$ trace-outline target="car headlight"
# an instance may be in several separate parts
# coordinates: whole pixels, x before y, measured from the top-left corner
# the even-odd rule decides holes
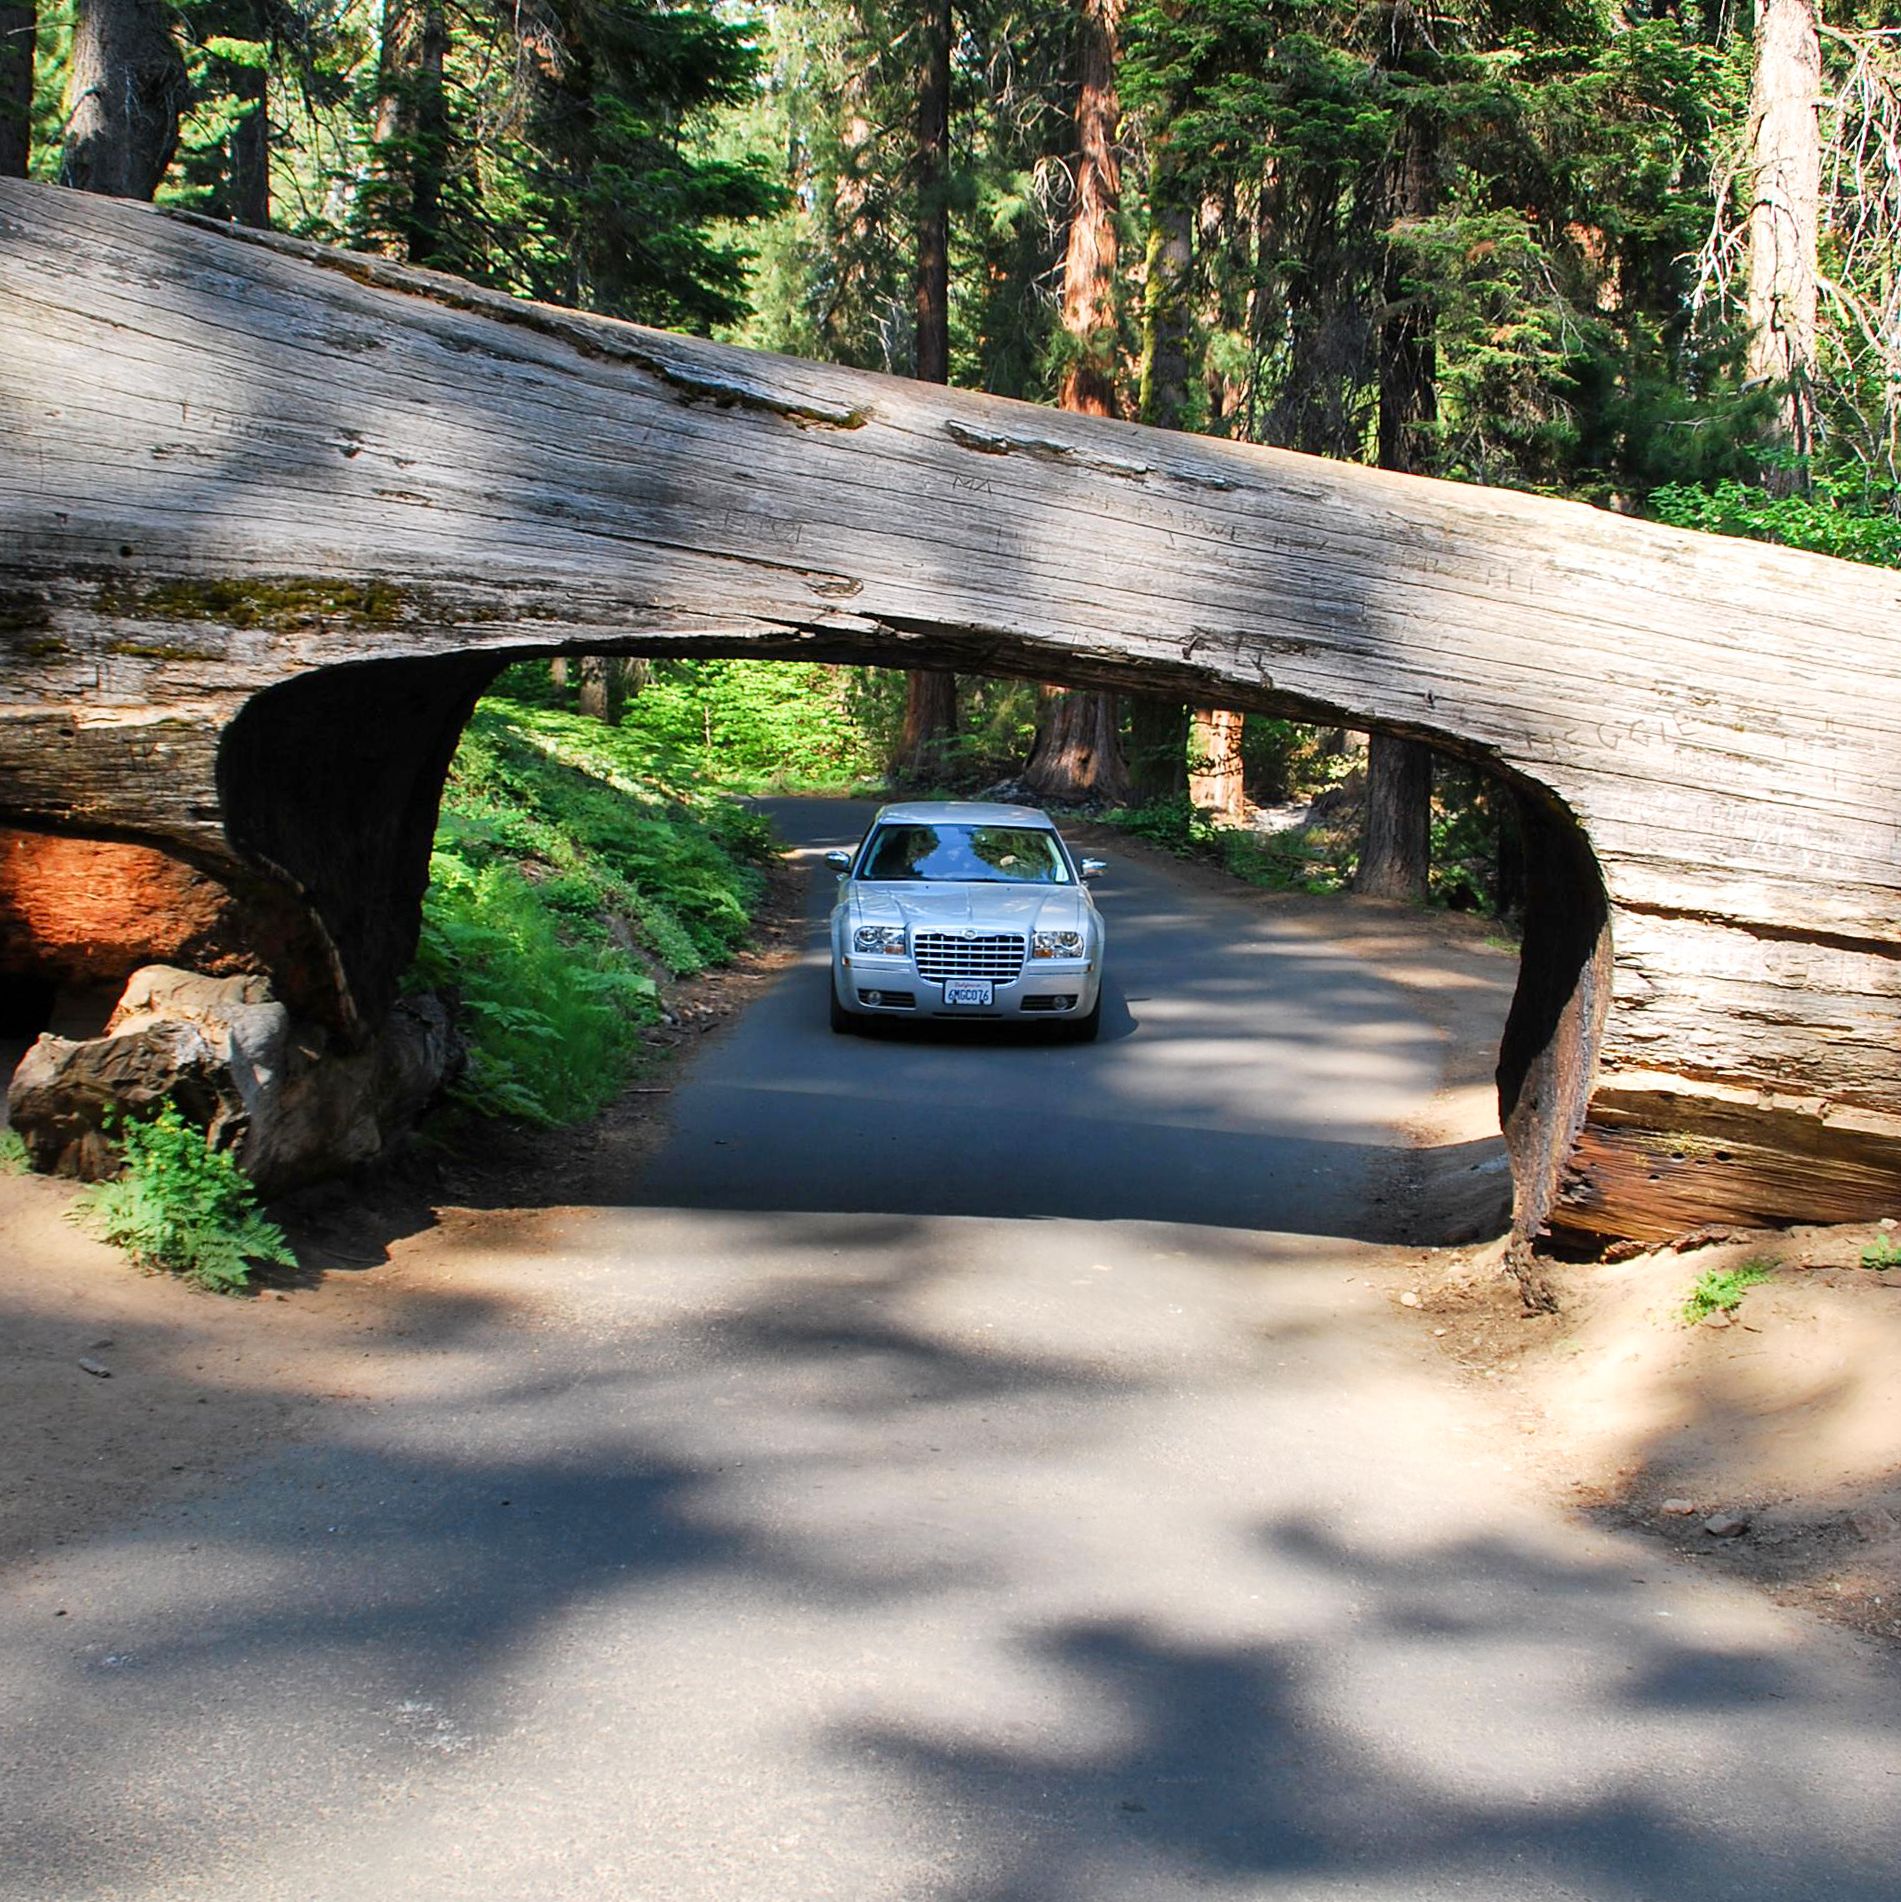
[[[1085,935],[1080,931],[1068,930],[1064,931],[1039,931],[1034,934],[1032,952],[1034,958],[1051,958],[1080,959],[1085,955],[1086,945]]]
[[[863,954],[902,955],[905,950],[905,928],[900,925],[861,925],[855,929],[853,936],[854,951]]]

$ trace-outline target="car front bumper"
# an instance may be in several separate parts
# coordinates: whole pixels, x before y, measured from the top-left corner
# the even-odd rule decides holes
[[[892,1020],[928,1018],[934,1020],[1060,1022],[1087,1015],[1095,1006],[1101,983],[1100,962],[1039,961],[1026,966],[1015,980],[993,982],[991,1005],[945,1004],[943,983],[921,977],[908,958],[886,958],[859,954],[834,960],[834,988],[842,1007],[854,1015]]]

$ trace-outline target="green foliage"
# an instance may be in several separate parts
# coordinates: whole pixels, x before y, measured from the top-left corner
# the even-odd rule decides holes
[[[119,1122],[115,1131],[122,1148],[123,1168],[118,1178],[84,1189],[74,1203],[74,1215],[96,1227],[105,1240],[124,1249],[137,1265],[150,1271],[176,1273],[213,1291],[230,1292],[245,1288],[256,1265],[298,1265],[284,1232],[260,1212],[254,1187],[230,1155],[211,1147],[207,1135],[169,1102],[151,1120]]]
[[[1875,1241],[1862,1251],[1860,1259],[1862,1267],[1881,1272],[1901,1266],[1901,1237],[1885,1232],[1876,1237]]]
[[[1321,894],[1344,889],[1351,879],[1353,864],[1350,844],[1323,828],[1300,827],[1267,836],[1239,828],[1217,826],[1206,811],[1193,806],[1184,794],[1136,808],[1118,809],[1104,815],[1104,822],[1181,856],[1212,862],[1242,881],[1269,889]]]
[[[1730,1269],[1714,1268],[1705,1271],[1692,1286],[1680,1310],[1681,1319],[1688,1325],[1697,1324],[1715,1312],[1734,1313],[1740,1306],[1748,1289],[1772,1280],[1772,1263],[1750,1261]]]
[[[656,970],[687,976],[726,959],[744,939],[763,882],[755,866],[771,853],[770,829],[755,815],[717,798],[676,794],[657,778],[640,735],[551,709],[493,697],[477,708],[455,757],[442,806],[414,980],[455,997],[471,1047],[471,1065],[457,1092],[466,1108],[548,1126],[580,1120],[606,1106],[625,1080],[638,1048],[640,1027],[658,1018]]]
[[[605,1106],[625,1079],[641,1025],[655,1019],[656,985],[614,946],[570,941],[580,923],[572,892],[559,897],[505,862],[473,867],[453,849],[434,854],[416,971],[420,979],[453,995],[470,1047],[470,1067],[458,1087],[460,1101],[481,1115],[513,1117],[543,1127],[582,1119]]]
[[[0,1174],[16,1174],[26,1172],[31,1164],[24,1142],[18,1132],[10,1128],[0,1129]]]
[[[1806,492],[1779,496],[1733,478],[1707,486],[1667,485],[1649,496],[1648,511],[1664,523],[1713,533],[1746,537],[1875,565],[1901,567],[1901,486],[1868,480],[1858,472],[1811,471]]]

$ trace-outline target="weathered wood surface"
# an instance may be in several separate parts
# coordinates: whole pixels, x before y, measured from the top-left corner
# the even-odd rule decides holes
[[[535,649],[754,653],[1013,672],[1393,729],[1490,763],[1514,778],[1540,813],[1549,866],[1506,1067],[1521,1222],[1644,1237],[1745,1209],[1770,1220],[1901,1212],[1901,760],[1901,577],[1793,553],[1670,531],[1581,507],[1119,425],[542,310],[368,259],[218,231],[126,204],[0,180],[0,822],[154,844],[228,884],[279,962],[318,945],[335,1016],[375,1015],[407,950],[441,760],[490,664]]]

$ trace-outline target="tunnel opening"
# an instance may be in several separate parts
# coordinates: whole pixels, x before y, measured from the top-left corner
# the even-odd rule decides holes
[[[279,928],[271,959],[280,994],[299,1008],[364,1035],[386,1011],[414,956],[440,799],[451,756],[479,698],[508,663],[533,660],[542,669],[565,658],[545,649],[352,664],[306,675],[256,696],[231,725],[220,757],[219,782],[230,840],[307,923],[299,933]],[[1497,1105],[1513,1181],[1513,1230],[1522,1243],[1546,1232],[1589,1093],[1608,993],[1609,928],[1603,881],[1582,828],[1554,797],[1454,735],[1406,731],[1482,776],[1517,811],[1522,845],[1523,937],[1516,988],[1497,1054]],[[622,660],[808,658],[888,670],[891,644],[848,643],[844,652],[814,655],[810,644],[763,654],[758,640],[617,642],[610,653]],[[1244,711],[1377,732],[1394,730],[1351,710],[1272,697],[1225,694]],[[1125,694],[1145,684],[1140,666],[1066,668],[1037,657],[1035,678],[1102,687],[1106,670]],[[598,679],[599,638],[566,654],[570,698]],[[1028,666],[996,674],[1007,682],[1031,677]],[[905,661],[927,657],[908,641]]]

